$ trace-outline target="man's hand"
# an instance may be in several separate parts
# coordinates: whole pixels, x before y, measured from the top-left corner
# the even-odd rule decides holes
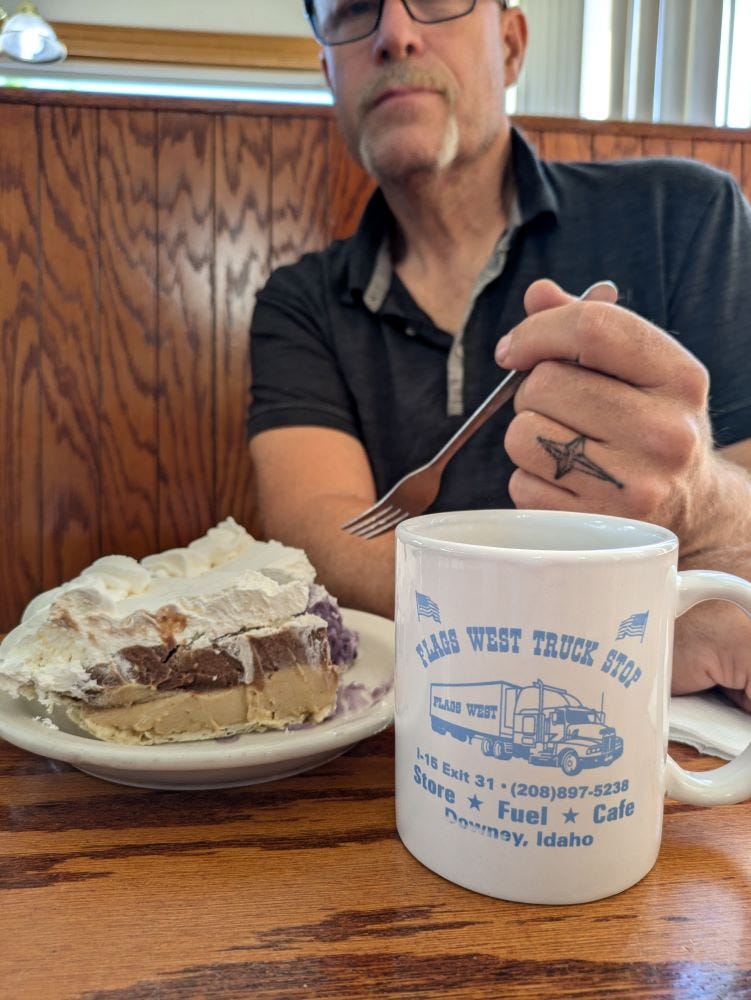
[[[747,711],[751,711],[751,627],[745,613],[727,602],[709,601],[698,605],[679,619],[676,625],[674,652],[673,694],[684,694],[719,686],[730,698]],[[751,575],[751,545],[733,547],[728,551],[707,552],[683,562],[680,569],[725,568],[740,574],[746,566],[745,576]]]
[[[533,283],[524,299],[529,317],[499,343],[496,357],[506,368],[533,369],[515,397],[516,414],[505,439],[506,452],[517,467],[510,481],[510,495],[518,507],[592,511],[641,519],[664,525],[677,532],[686,551],[695,551],[719,540],[705,537],[715,526],[704,516],[716,490],[714,460],[707,410],[708,380],[705,368],[673,338],[636,315],[607,302],[579,302],[548,280]]]
[[[707,411],[708,379],[704,367],[673,338],[631,312],[604,302],[579,302],[548,280],[533,283],[524,299],[529,317],[500,342],[496,357],[505,367],[531,371],[515,398],[516,415],[504,440],[508,455],[517,466],[508,488],[517,507],[589,511],[636,518],[665,526],[679,535],[681,568],[719,569],[751,580],[751,477],[713,448]],[[677,620],[673,680],[674,693],[687,693],[718,685],[747,710],[751,707],[751,624],[745,613],[723,601],[701,604]],[[744,443],[734,446],[738,455],[745,455]]]

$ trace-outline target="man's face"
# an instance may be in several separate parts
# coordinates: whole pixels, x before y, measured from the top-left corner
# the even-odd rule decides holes
[[[377,32],[359,41],[325,49],[323,66],[335,97],[338,120],[348,148],[378,181],[398,180],[416,172],[435,171],[475,158],[497,141],[505,123],[504,90],[518,75],[526,40],[526,25],[522,14],[516,9],[503,13],[497,0],[479,0],[473,13],[459,19],[426,25],[411,19],[401,0],[386,0]]]

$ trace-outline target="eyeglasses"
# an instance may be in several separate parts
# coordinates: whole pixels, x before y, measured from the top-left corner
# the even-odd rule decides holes
[[[385,0],[305,0],[305,11],[317,40],[322,44],[329,46],[340,45],[364,39],[376,31],[381,19]],[[410,17],[419,23],[430,24],[448,21],[466,16],[474,10],[477,0],[401,0]],[[500,0],[502,7],[507,8],[507,0]]]

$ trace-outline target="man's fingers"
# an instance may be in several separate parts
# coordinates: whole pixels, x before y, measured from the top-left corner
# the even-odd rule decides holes
[[[575,301],[575,296],[568,294],[554,282],[548,279],[542,279],[532,283],[527,290],[524,297],[524,307],[528,316],[549,309],[568,304]]]
[[[623,456],[604,443],[590,439],[579,432],[529,412],[524,412],[509,427],[504,443],[507,453],[515,465],[535,477],[557,485],[579,497],[586,497],[588,503],[600,504],[604,499],[615,503],[624,501],[618,494],[626,488],[628,475],[622,461]]]
[[[703,366],[673,338],[635,314],[606,302],[590,301],[570,301],[564,305],[548,308],[530,315],[500,341],[496,349],[496,361],[507,369],[530,370],[543,360],[561,360],[574,363],[643,389],[669,387],[672,395],[680,396],[688,405],[703,406],[706,399],[707,377]],[[531,299],[551,301],[555,287],[536,290]]]
[[[608,280],[604,280],[592,285],[580,297],[568,293],[550,279],[541,279],[532,283],[527,290],[524,299],[525,312],[530,315],[555,307],[575,302],[584,297],[589,301],[595,301],[616,304],[618,296],[618,290],[614,283]]]

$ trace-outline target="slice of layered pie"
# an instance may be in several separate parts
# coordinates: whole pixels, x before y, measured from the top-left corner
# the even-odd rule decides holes
[[[31,601],[20,624],[0,644],[0,688],[35,699],[47,707],[63,704],[72,720],[95,737],[118,742],[143,744],[204,739],[322,721],[334,712],[340,674],[356,656],[356,636],[344,626],[335,600],[314,582],[315,571],[302,550],[256,540],[230,518],[187,546],[136,560],[121,555],[101,558],[72,581]]]

